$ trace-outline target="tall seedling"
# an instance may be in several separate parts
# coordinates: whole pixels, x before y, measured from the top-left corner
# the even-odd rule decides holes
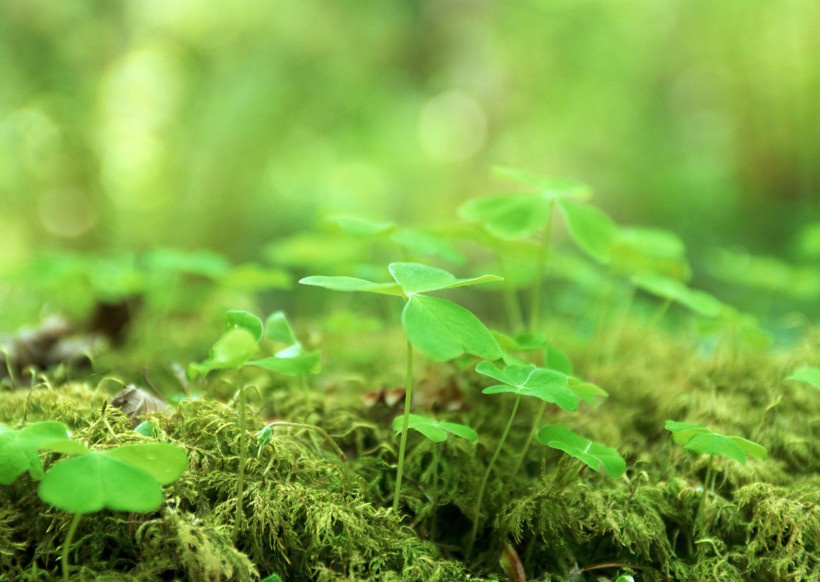
[[[502,355],[500,347],[490,332],[476,316],[466,309],[452,302],[427,295],[431,292],[500,280],[498,276],[490,275],[466,279],[457,278],[447,271],[416,263],[397,262],[389,264],[388,268],[394,283],[379,283],[352,277],[313,276],[304,278],[299,283],[345,292],[364,292],[390,295],[403,298],[405,303],[400,317],[407,340],[406,357],[406,394],[402,422],[395,491],[393,502],[394,509],[398,510],[411,407],[413,383],[413,347],[430,359],[438,361],[446,361],[467,353],[491,360],[499,359]]]

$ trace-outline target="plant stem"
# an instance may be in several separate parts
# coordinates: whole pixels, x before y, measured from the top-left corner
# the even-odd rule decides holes
[[[539,326],[541,303],[541,295],[545,268],[545,264],[549,249],[555,205],[555,200],[552,200],[548,209],[549,216],[546,224],[538,254],[536,268],[536,273],[532,291],[530,308],[529,333],[536,333]]]
[[[517,462],[511,474],[517,474],[527,455],[529,449],[538,431],[538,427],[540,423],[547,406],[547,402],[542,401],[535,420],[534,420],[532,428],[528,436]]]
[[[243,507],[246,447],[247,436],[246,431],[246,402],[244,386],[240,388],[239,399],[239,416],[240,424],[239,447],[239,463],[237,479],[237,501],[236,514],[233,535],[233,543],[236,545],[241,524],[244,513]]]
[[[413,379],[413,350],[412,345],[408,339],[407,344],[406,369],[405,398],[398,461],[397,472],[393,504],[393,509],[398,511],[401,485],[403,473],[403,467],[406,449],[407,438],[409,430],[409,419],[412,395]]]
[[[63,545],[62,554],[62,572],[63,580],[67,582],[69,579],[69,565],[68,563],[70,546],[78,526],[82,514],[77,513],[73,515],[73,517]]]
[[[515,288],[508,274],[503,252],[498,244],[496,247],[496,253],[499,265],[499,269],[504,277],[503,298],[505,310],[508,316],[510,327],[514,333],[518,333],[524,329],[524,326],[519,299]]]
[[[699,537],[703,532],[700,530],[704,529],[702,524],[704,508],[709,490],[711,490],[710,485],[712,478],[714,455],[709,455],[709,461],[707,466],[707,470],[704,483],[703,484],[703,492],[695,517],[695,525],[696,537]]]
[[[476,504],[475,518],[470,536],[468,541],[465,559],[469,560],[477,534],[478,526],[480,521],[481,505],[488,480],[494,465],[498,458],[503,448],[505,442],[509,434],[521,400],[521,396],[517,395],[507,423],[494,453],[486,469],[480,486]]]

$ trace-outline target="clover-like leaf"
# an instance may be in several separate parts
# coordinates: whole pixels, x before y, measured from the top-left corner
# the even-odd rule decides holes
[[[542,231],[550,220],[550,208],[551,202],[543,196],[536,194],[512,194],[486,197],[470,200],[461,206],[458,211],[460,217],[468,221],[482,223],[485,229],[496,237],[507,239],[519,239],[531,237]]]
[[[320,351],[304,351],[300,346],[296,345],[285,349],[277,353],[275,356],[250,361],[245,365],[260,367],[271,371],[288,375],[300,375],[320,372]]]
[[[263,324],[260,318],[250,312],[242,310],[228,310],[225,314],[225,329],[230,330],[238,328],[247,330],[254,338],[257,343],[263,338]]]
[[[117,511],[148,512],[158,509],[163,501],[162,485],[172,482],[182,474],[187,466],[187,456],[179,447],[166,443],[129,445],[105,451],[93,451],[83,455],[59,461],[47,472],[39,487],[39,496],[47,503],[64,511],[79,514],[93,513],[105,508]]]
[[[566,220],[570,236],[576,246],[599,263],[606,264],[610,262],[610,249],[617,234],[617,227],[610,217],[601,210],[593,206],[583,205],[563,198],[558,204],[563,213]]]
[[[503,383],[485,388],[482,393],[486,394],[511,393],[522,396],[531,396],[549,403],[553,403],[566,410],[573,411],[578,409],[580,402],[579,396],[570,388],[568,378],[565,374],[557,371],[538,367],[534,365],[511,365],[502,370],[491,362],[483,361],[476,366],[476,372],[490,377]]]
[[[674,442],[683,445],[685,449],[695,453],[724,456],[735,460],[742,464],[746,463],[747,457],[758,459],[765,459],[768,455],[767,449],[762,445],[741,437],[720,435],[700,425],[675,421],[666,421],[665,426],[666,430],[672,431]]]
[[[476,442],[478,437],[476,431],[465,425],[457,423],[439,421],[424,416],[410,413],[409,418],[409,422],[408,427],[417,431],[433,442],[442,442],[447,440],[449,433],[465,439],[471,442]],[[397,434],[401,433],[403,418],[401,415],[393,419],[392,428]]]
[[[540,442],[552,448],[560,450],[582,461],[592,469],[598,472],[602,469],[611,476],[617,478],[624,474],[627,465],[624,460],[615,449],[606,446],[589,440],[568,429],[553,425],[547,425],[539,430],[537,437]]]
[[[328,218],[328,220],[338,226],[343,232],[352,235],[366,237],[380,235],[392,231],[395,227],[394,223],[387,221],[373,221],[359,217],[347,216],[336,216]]]
[[[421,295],[412,295],[406,303],[402,311],[401,318],[405,333],[410,343],[432,360],[445,361],[458,357],[466,352],[483,358],[492,360],[500,358],[502,354],[500,347],[490,332],[476,316],[466,309],[447,300]]]
[[[401,287],[405,294],[409,295],[478,284],[493,281],[501,281],[503,278],[493,275],[485,275],[475,278],[461,279],[457,278],[447,271],[417,263],[397,262],[389,264],[388,269],[395,280]]]
[[[606,398],[610,395],[606,391],[594,384],[570,377],[569,380],[569,388],[581,399],[592,405],[596,404],[599,398]]]
[[[299,284],[321,287],[337,291],[352,292],[363,292],[392,295],[397,296],[404,296],[401,287],[395,283],[378,283],[367,280],[354,277],[342,276],[309,276],[299,280]]]
[[[71,439],[67,428],[63,423],[54,421],[46,421],[35,423],[18,430],[13,430],[0,424],[0,484],[7,485],[13,482],[23,473],[28,471],[32,479],[38,480],[43,478],[43,469],[38,450],[47,450],[69,454],[82,454],[88,450],[84,445]]]
[[[680,304],[694,312],[705,317],[717,317],[723,309],[723,305],[718,299],[707,293],[689,288],[679,281],[661,275],[651,274],[644,274],[631,277],[632,283],[637,287],[654,295]]]
[[[235,267],[221,278],[221,283],[226,287],[237,290],[250,292],[273,289],[288,289],[292,287],[292,277],[288,272],[281,269],[269,268],[253,263],[246,263]]]
[[[816,368],[802,368],[797,370],[787,377],[786,380],[789,380],[803,382],[811,385],[816,388],[820,388],[820,369]]]

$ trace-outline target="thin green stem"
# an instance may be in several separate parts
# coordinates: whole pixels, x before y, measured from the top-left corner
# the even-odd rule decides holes
[[[406,449],[407,438],[409,430],[409,419],[412,395],[413,381],[413,350],[412,345],[408,339],[407,344],[406,369],[405,396],[404,409],[402,421],[402,427],[395,488],[393,503],[393,509],[397,511],[399,507],[399,503],[404,461]]]
[[[705,527],[702,522],[705,503],[708,494],[711,490],[711,483],[712,479],[714,455],[709,455],[709,459],[705,479],[703,485],[703,493],[696,512],[695,523],[695,529],[697,537],[703,535]]]
[[[507,268],[503,253],[500,246],[496,246],[496,253],[499,265],[499,269],[504,278],[503,297],[504,305],[509,321],[510,326],[514,333],[518,333],[524,329],[524,324],[521,312],[521,307],[516,289],[512,280],[508,275]]]
[[[512,474],[517,474],[527,455],[529,449],[536,436],[542,418],[547,406],[547,402],[542,401],[535,420],[520,455],[512,472]]]
[[[545,268],[545,264],[548,254],[550,243],[554,211],[555,209],[555,200],[551,200],[549,208],[549,216],[546,224],[538,254],[536,268],[536,275],[532,290],[531,299],[529,325],[529,333],[536,333],[539,327],[541,304],[541,298]]]
[[[243,504],[246,452],[247,437],[246,430],[246,407],[245,386],[240,388],[239,397],[239,418],[240,424],[239,447],[239,463],[237,479],[237,501],[235,523],[233,533],[233,544],[237,543],[239,532],[244,514]]]
[[[78,513],[73,515],[73,517],[63,545],[62,554],[62,576],[64,581],[69,581],[69,553],[71,544],[81,518],[81,514]]]
[[[659,307],[653,315],[647,325],[650,330],[653,330],[666,313],[671,305],[673,300],[667,298]]]
[[[468,541],[465,559],[469,560],[475,541],[480,520],[481,506],[488,481],[494,465],[500,455],[513,423],[521,400],[521,396],[517,395],[507,423],[493,455],[491,458],[483,476],[476,503],[475,517],[472,530]]]

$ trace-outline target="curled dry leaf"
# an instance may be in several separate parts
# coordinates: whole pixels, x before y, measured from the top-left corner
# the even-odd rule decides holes
[[[115,407],[121,409],[135,427],[139,424],[141,416],[154,412],[164,410],[170,406],[167,403],[144,390],[133,385],[129,385],[111,399],[110,404]]]

